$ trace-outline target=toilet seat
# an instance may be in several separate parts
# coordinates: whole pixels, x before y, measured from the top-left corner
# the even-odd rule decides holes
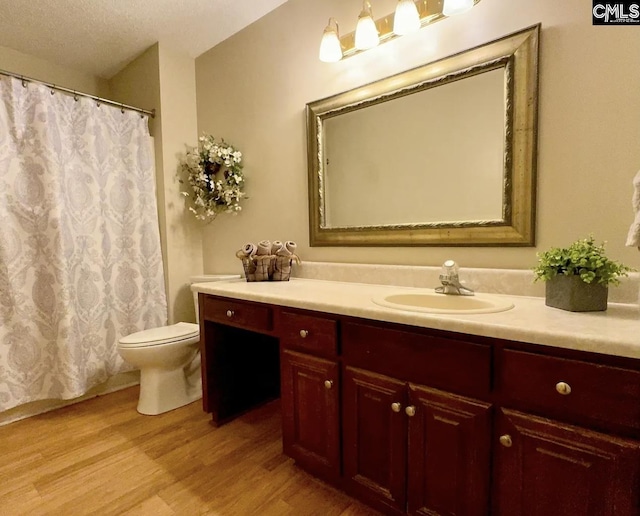
[[[199,336],[199,324],[180,322],[173,325],[160,327],[139,331],[124,337],[119,340],[119,346],[125,348],[138,348],[155,346],[163,344],[175,343],[193,338]]]

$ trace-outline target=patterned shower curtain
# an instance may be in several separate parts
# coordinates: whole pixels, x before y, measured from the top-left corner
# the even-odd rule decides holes
[[[139,330],[166,324],[167,311],[156,204],[152,143],[146,121],[136,113],[98,104],[91,100],[52,92],[45,86],[0,76],[0,411],[39,399],[72,399],[115,374],[130,369],[118,355],[116,347],[120,337]]]

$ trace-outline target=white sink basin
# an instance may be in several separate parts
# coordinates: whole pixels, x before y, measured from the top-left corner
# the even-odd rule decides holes
[[[373,298],[373,302],[384,307],[400,310],[428,313],[453,314],[470,314],[493,313],[509,310],[515,306],[508,300],[488,295],[478,294],[471,296],[449,295],[427,292],[399,292]]]

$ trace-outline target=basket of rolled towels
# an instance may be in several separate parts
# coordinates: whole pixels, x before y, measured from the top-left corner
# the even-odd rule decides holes
[[[247,282],[258,281],[289,281],[293,263],[300,265],[300,259],[295,253],[297,246],[295,242],[291,241],[282,242],[277,240],[272,242],[268,240],[262,240],[256,245],[252,243],[246,244],[235,254],[242,262],[246,279]]]

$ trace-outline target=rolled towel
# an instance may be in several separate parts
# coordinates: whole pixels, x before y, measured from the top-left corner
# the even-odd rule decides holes
[[[276,255],[280,254],[280,252],[285,246],[281,241],[277,240],[272,242],[271,253],[272,254]]]
[[[272,254],[271,251],[271,242],[268,240],[263,240],[258,243],[257,251],[256,255],[268,255]]]
[[[294,254],[297,248],[297,244],[293,241],[287,241],[285,244],[286,249],[292,254]]]
[[[640,248],[640,170],[636,175],[633,181],[634,191],[632,199],[632,206],[635,212],[635,219],[629,230],[627,238],[626,245]]]
[[[255,255],[257,251],[257,247],[252,243],[246,243],[241,250],[245,257],[251,257]]]
[[[292,241],[287,241],[279,251],[275,253],[278,256],[291,256],[295,254],[295,249],[296,251],[297,245]]]
[[[242,263],[245,274],[246,280],[250,282],[256,281],[255,273],[256,269],[255,256],[257,248],[253,243],[246,243],[241,249],[236,252],[236,257],[240,259]]]

